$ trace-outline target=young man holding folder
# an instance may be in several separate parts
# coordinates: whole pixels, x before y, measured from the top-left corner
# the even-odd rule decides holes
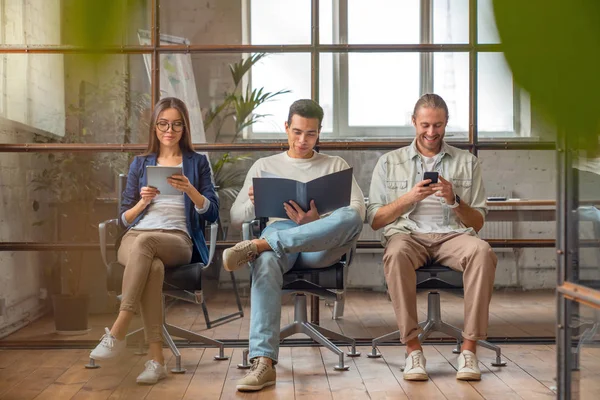
[[[325,267],[335,263],[351,248],[361,232],[365,213],[364,196],[353,177],[350,205],[338,209],[327,215],[321,215],[314,201],[310,202],[310,209],[304,211],[293,200],[280,204],[289,219],[270,219],[267,227],[258,239],[244,241],[224,251],[223,267],[230,272],[251,262],[252,281],[251,296],[251,315],[249,339],[250,357],[253,365],[248,374],[237,383],[237,390],[259,390],[275,383],[276,375],[274,366],[277,362],[278,353],[283,275],[295,265],[316,268]],[[231,209],[231,222],[234,227],[255,218],[253,178],[272,175],[307,182],[322,176],[350,168],[342,158],[318,153],[314,149],[318,142],[323,116],[323,109],[313,100],[298,100],[291,105],[285,128],[290,150],[279,154],[257,160],[248,172],[244,185]]]

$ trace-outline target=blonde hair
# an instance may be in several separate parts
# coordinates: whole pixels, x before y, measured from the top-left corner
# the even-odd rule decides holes
[[[415,105],[412,116],[412,120],[416,120],[416,115],[419,109],[424,107],[425,108],[434,108],[443,109],[446,114],[446,123],[449,119],[449,113],[448,108],[446,103],[441,96],[436,94],[430,93],[429,94],[425,94],[419,98]]]

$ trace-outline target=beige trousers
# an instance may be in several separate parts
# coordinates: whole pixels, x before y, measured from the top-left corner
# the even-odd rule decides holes
[[[400,332],[400,339],[403,344],[417,337],[422,330],[418,325],[416,297],[416,269],[433,262],[449,267],[454,270],[463,272],[464,294],[464,327],[462,335],[465,339],[476,340],[486,339],[489,317],[489,308],[494,282],[497,258],[488,243],[474,236],[459,233],[437,234],[396,234],[389,238],[383,257],[385,276]]]
[[[118,252],[118,261],[125,266],[122,287],[122,298],[120,310],[136,312],[139,304],[144,327],[145,338],[148,343],[162,340],[163,309],[162,302],[162,288],[165,268],[174,267],[187,264],[191,261],[193,244],[187,233],[177,230],[137,230],[131,229],[123,237]]]

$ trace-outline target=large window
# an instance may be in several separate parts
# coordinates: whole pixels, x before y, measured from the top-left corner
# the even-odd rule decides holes
[[[411,137],[414,133],[411,123],[412,109],[417,98],[423,93],[434,92],[443,96],[450,109],[449,140],[468,141],[471,112],[477,116],[477,125],[473,128],[480,139],[509,138],[529,138],[537,136],[531,129],[531,110],[529,97],[515,85],[502,53],[482,51],[476,43],[469,44],[469,0],[374,0],[367,2],[359,0],[331,0],[319,2],[319,43],[312,43],[319,55],[317,64],[310,65],[310,53],[289,55],[271,54],[267,60],[253,68],[252,87],[276,90],[284,87],[292,91],[287,96],[261,106],[259,113],[273,115],[272,122],[256,123],[244,137],[256,139],[273,137],[274,133],[282,132],[288,104],[291,100],[309,96],[311,85],[306,83],[311,75],[311,67],[319,70],[312,79],[318,80],[318,92],[314,96],[326,110],[323,137],[333,139],[390,138]],[[245,38],[248,45],[306,45],[311,44],[311,1],[246,0]],[[478,0],[478,41],[494,44],[499,41],[494,21],[491,0]],[[429,44],[455,45],[456,51],[424,52],[419,48]],[[327,52],[323,47],[329,44],[362,45],[358,50]],[[474,73],[477,86],[474,104],[470,107],[470,73]],[[471,64],[469,57],[473,52],[477,55]],[[383,51],[377,51],[383,45],[392,45]],[[409,47],[395,49],[393,45],[405,45]]]

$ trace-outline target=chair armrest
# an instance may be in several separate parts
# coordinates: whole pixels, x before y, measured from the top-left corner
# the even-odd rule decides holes
[[[107,226],[113,225],[119,228],[118,219],[112,219],[100,223],[98,228],[99,232],[99,238],[100,248],[102,259],[107,269],[110,268],[110,264],[112,261],[108,262],[107,251]]]
[[[243,240],[249,240],[260,235],[260,221],[259,219],[256,219],[242,223],[242,230]]]
[[[215,222],[210,224],[209,237],[209,257],[206,266],[209,266],[211,263],[215,253],[218,230],[218,224],[219,223]]]

